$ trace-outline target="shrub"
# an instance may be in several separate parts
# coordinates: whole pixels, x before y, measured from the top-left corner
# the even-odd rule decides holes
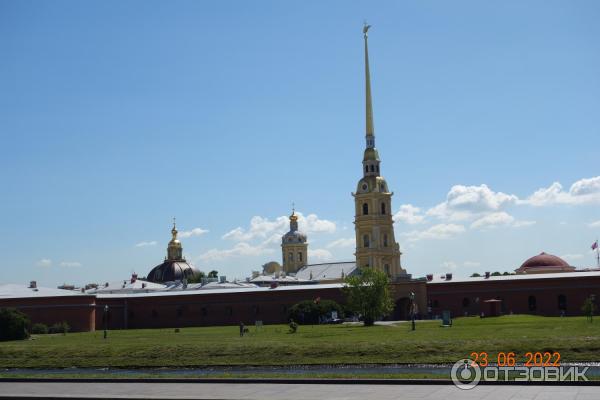
[[[70,328],[70,326],[64,321],[62,322],[53,324],[48,330],[48,333],[55,334],[61,333],[65,335],[69,332]]]
[[[331,311],[336,311],[339,319],[343,317],[343,309],[337,302],[330,300],[307,300],[298,303],[292,306],[289,311],[289,318],[294,321],[297,321],[301,324],[318,324],[325,317],[331,314]]]
[[[34,323],[31,328],[30,333],[35,334],[47,334],[48,332],[48,326],[42,323]]]
[[[0,341],[19,340],[27,339],[29,335],[27,328],[30,324],[28,316],[15,309],[3,308],[5,309],[0,309]]]
[[[594,313],[596,309],[596,307],[592,299],[593,298],[588,297],[584,302],[582,307],[582,311],[583,313],[587,318],[589,322],[592,322],[592,318]]]
[[[298,324],[293,320],[290,320],[289,327],[289,333],[296,333],[298,328]]]

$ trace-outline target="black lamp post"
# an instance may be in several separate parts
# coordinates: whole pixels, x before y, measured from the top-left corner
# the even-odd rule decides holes
[[[591,324],[593,321],[593,314],[595,306],[595,301],[596,297],[595,294],[591,294],[590,296],[591,304],[590,321]]]
[[[413,332],[415,329],[415,293],[413,292],[410,293],[411,307],[411,314],[412,328]]]
[[[109,309],[108,305],[105,305],[104,308],[103,318],[104,322],[104,339],[108,338],[107,337],[108,319],[108,313]]]

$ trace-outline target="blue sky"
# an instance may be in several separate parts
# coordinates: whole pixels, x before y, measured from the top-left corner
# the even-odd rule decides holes
[[[143,276],[165,256],[172,216],[178,217],[186,257],[201,269],[217,269],[230,278],[243,278],[269,260],[281,260],[277,238],[285,229],[292,200],[302,214],[301,227],[309,233],[310,262],[353,259],[353,201],[351,194],[360,176],[364,144],[363,19],[371,23],[370,46],[375,126],[383,173],[392,189],[397,238],[403,252],[403,266],[416,276],[449,270],[463,276],[475,271],[516,269],[524,259],[543,251],[563,256],[576,267],[595,263],[589,247],[600,234],[600,41],[600,3],[593,1],[560,1],[246,2],[155,1],[43,2],[0,0],[0,132],[1,138],[0,283],[37,281],[50,286],[66,282],[81,284],[125,279],[133,270]]]

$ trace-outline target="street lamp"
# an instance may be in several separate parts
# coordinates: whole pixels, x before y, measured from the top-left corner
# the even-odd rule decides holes
[[[411,307],[411,311],[412,329],[414,332],[415,328],[415,293],[413,292],[410,293]]]
[[[107,337],[108,320],[108,316],[109,306],[105,304],[104,309],[103,317],[104,323],[104,339],[108,338]]]

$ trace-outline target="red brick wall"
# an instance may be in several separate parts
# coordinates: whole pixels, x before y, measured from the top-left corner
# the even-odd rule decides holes
[[[339,303],[344,303],[344,296],[339,288],[325,288],[323,289],[297,290],[290,291],[284,290],[278,291],[230,293],[209,293],[176,295],[97,299],[96,322],[97,329],[103,329],[103,309],[105,305],[109,305],[108,329],[139,328],[154,328],[223,325],[236,325],[241,321],[248,325],[253,325],[256,320],[261,320],[264,324],[287,323],[287,315],[289,308],[300,301],[318,298],[333,300]]]
[[[562,314],[558,304],[558,295],[564,295],[566,299],[565,315],[582,315],[581,308],[584,302],[591,294],[595,294],[597,299],[600,300],[600,277],[577,277],[576,272],[572,275],[556,279],[530,279],[517,281],[505,280],[493,281],[427,283],[427,293],[428,301],[432,306],[434,314],[441,315],[443,310],[450,310],[453,316],[462,316],[465,312],[470,315],[479,315],[481,311],[487,312],[488,307],[482,301],[497,298],[503,299],[501,309],[503,313],[528,314],[534,314],[548,316],[558,316]],[[536,307],[534,311],[529,309],[529,296],[535,296]],[[463,307],[463,301],[468,298],[468,307]]]
[[[71,296],[39,298],[24,298],[0,299],[0,307],[5,308],[15,308],[28,315],[32,323],[42,323],[49,326],[64,321],[68,323],[72,332],[85,331],[94,331],[96,318],[95,315],[95,296],[90,295],[88,296],[83,295],[81,296]]]

